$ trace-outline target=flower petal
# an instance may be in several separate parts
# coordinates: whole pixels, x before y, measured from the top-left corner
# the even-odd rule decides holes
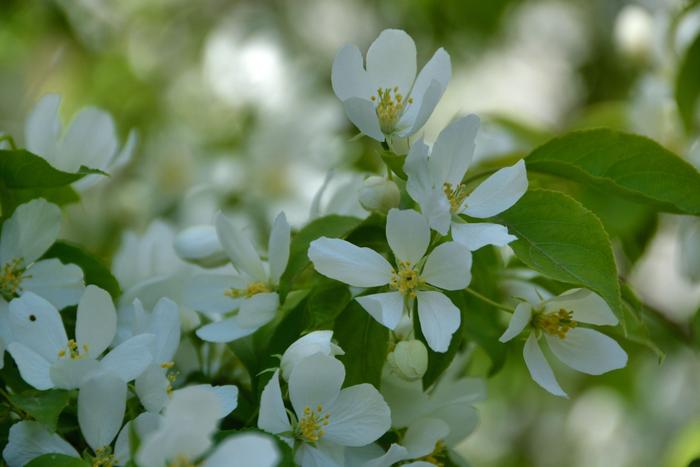
[[[447,86],[451,77],[451,63],[449,55],[442,47],[436,51],[431,59],[427,62],[418,75],[411,91],[410,96],[413,100],[413,104],[409,106],[402,118],[402,122],[415,122],[429,88],[435,85],[437,92],[435,105],[439,100]],[[428,115],[432,112],[433,105]]]
[[[332,343],[333,330],[319,330],[313,331],[299,338],[289,346],[282,356],[280,364],[283,379],[287,380],[296,364],[305,358],[316,353],[321,353],[332,356],[337,355],[343,355],[344,353],[341,348]]]
[[[475,139],[479,128],[480,120],[476,115],[471,115],[457,119],[447,126],[439,135],[433,147],[429,162],[431,171],[435,180],[440,182],[440,186],[444,183],[448,183],[454,188],[460,185],[471,163],[475,147]]]
[[[265,386],[261,395],[260,406],[257,425],[260,429],[273,434],[277,434],[287,432],[291,430],[291,425],[283,401],[279,380],[279,370],[276,370],[272,377]]]
[[[8,443],[3,452],[3,457],[9,467],[22,467],[28,464],[32,460],[44,454],[62,454],[80,459],[79,453],[68,443],[57,434],[51,432],[44,426],[38,422],[32,421],[21,421],[13,424],[9,431]]]
[[[510,341],[522,332],[530,323],[532,316],[532,306],[526,302],[520,302],[517,306],[510,320],[508,327],[498,340],[504,343]]]
[[[374,287],[388,284],[391,278],[393,269],[386,259],[376,252],[368,248],[356,246],[344,240],[332,238],[322,237],[311,242],[308,252],[308,256],[313,263],[315,268],[320,274],[356,287]]]
[[[101,370],[114,374],[118,376],[125,382],[131,381],[138,377],[153,361],[151,350],[155,336],[152,334],[140,334],[129,339],[111,350],[101,361]]]
[[[119,465],[126,465],[131,459],[131,452],[136,449],[136,445],[132,445],[131,434],[132,426],[139,440],[143,440],[152,433],[157,430],[162,420],[162,416],[153,413],[143,412],[133,420],[126,423],[121,430],[115,442],[114,451],[115,456]]]
[[[78,305],[76,323],[76,340],[81,351],[87,346],[89,356],[96,359],[111,343],[116,333],[117,317],[116,311],[110,295],[104,290],[94,285],[88,285]]]
[[[598,295],[586,289],[571,289],[556,297],[551,298],[544,303],[545,311],[550,312],[557,311],[561,309],[574,312],[572,318],[576,321],[597,325],[617,325],[619,321],[612,311],[607,303]]]
[[[397,327],[403,314],[404,306],[404,297],[398,292],[387,292],[357,297],[356,299],[359,304],[377,321],[386,327],[393,330]]]
[[[418,314],[422,332],[429,346],[436,352],[446,352],[448,348],[453,334],[459,328],[461,320],[460,311],[447,296],[439,292],[429,291],[423,291],[417,293],[418,305]]]
[[[402,137],[407,137],[415,133],[423,127],[437,105],[445,89],[437,80],[433,80],[429,85],[421,99],[414,99],[414,102],[398,123],[398,127],[404,128],[397,133]],[[411,107],[415,107],[415,113],[411,112]]]
[[[628,356],[615,340],[595,330],[584,328],[575,328],[568,331],[564,339],[546,334],[545,337],[554,355],[571,368],[590,375],[599,375],[617,369],[626,367]]]
[[[521,160],[512,166],[501,169],[490,176],[475,189],[466,199],[462,212],[470,216],[478,218],[485,218],[493,216],[502,212],[514,205],[524,194],[527,190],[528,184],[525,162]]]
[[[382,455],[373,459],[369,460],[363,464],[363,467],[391,467],[399,462],[408,458],[408,452],[406,448],[395,443],[392,443],[387,451]]]
[[[228,262],[228,258],[217,236],[216,228],[211,225],[197,225],[186,228],[177,234],[173,247],[177,255],[184,260],[190,262],[194,263],[206,268],[222,266]]]
[[[196,330],[197,336],[201,339],[208,342],[223,343],[231,342],[243,337],[250,335],[258,329],[257,327],[247,327],[242,325],[237,315],[232,317],[224,319],[220,321],[211,323],[201,327]]]
[[[257,294],[250,298],[242,300],[238,317],[238,324],[243,327],[257,329],[266,324],[273,319],[279,307],[279,295],[274,292]]]
[[[365,135],[380,142],[384,141],[385,137],[381,129],[374,105],[370,100],[357,97],[352,97],[342,102],[347,118]]]
[[[237,309],[240,303],[240,299],[235,299],[225,293],[232,288],[245,288],[245,282],[242,278],[225,274],[211,273],[200,273],[192,276],[187,285],[184,292],[184,305],[193,309],[207,313],[222,314]]]
[[[60,351],[65,349],[68,341],[61,317],[55,307],[43,298],[31,292],[26,292],[20,297],[12,300],[9,305],[8,321],[10,326],[13,341],[21,343],[40,355],[49,362],[56,360]]]
[[[505,246],[518,238],[509,234],[506,227],[498,224],[488,223],[452,223],[452,235],[453,239],[471,251],[475,251],[486,245]]]
[[[261,467],[274,467],[278,465],[281,459],[280,453],[276,443],[271,437],[260,433],[248,432],[229,437],[219,444],[212,454],[203,462],[203,467],[248,467],[252,466]]]
[[[107,169],[109,161],[114,157],[118,147],[118,143],[115,124],[110,114],[95,107],[84,107],[76,116],[71,123],[60,145],[58,154],[55,160],[55,167],[68,172],[76,172],[82,166],[103,170]]]
[[[324,439],[344,446],[352,446],[357,447],[366,445],[373,442],[385,433],[391,426],[390,410],[380,393],[370,384],[359,384],[342,390],[336,400],[328,410],[330,414],[329,423],[325,428]]]
[[[433,286],[447,290],[457,290],[464,289],[471,282],[471,275],[472,255],[464,246],[456,242],[447,242],[439,245],[431,252],[427,259],[424,267],[421,273],[421,278]]]
[[[178,348],[180,340],[180,319],[178,305],[170,299],[164,297],[158,301],[152,312],[151,321],[149,328],[149,332],[155,335],[153,358],[155,363],[161,364],[172,360]]]
[[[406,261],[414,265],[422,259],[428,247],[430,239],[430,229],[425,218],[417,212],[413,210],[407,210],[391,209],[388,214],[386,228],[386,235],[389,246],[396,257],[398,261]]]
[[[167,404],[169,400],[168,393],[170,382],[167,378],[166,370],[158,364],[151,364],[148,368],[135,379],[135,390],[140,402],[148,412],[159,413]]]
[[[377,91],[375,90],[370,83],[367,73],[364,68],[364,61],[360,50],[354,44],[345,44],[338,52],[333,62],[331,80],[334,92],[339,99],[343,101],[353,97],[358,97],[366,100]]]
[[[335,358],[318,353],[299,362],[291,373],[289,381],[289,395],[296,414],[302,416],[306,407],[314,409],[321,404],[326,409],[332,405],[340,393],[340,389],[345,378],[345,370],[343,364]]]
[[[55,242],[59,232],[61,220],[61,215],[59,207],[41,198],[37,198],[17,207],[12,216],[3,223],[0,239],[0,266],[13,259],[22,259],[21,265],[25,266],[32,263],[45,253],[48,248]]]
[[[23,280],[22,287],[26,290],[36,293],[50,302],[59,309],[77,304],[85,288],[83,271],[76,264],[64,264],[55,258],[36,261],[29,269],[29,276]]]
[[[448,425],[442,420],[434,418],[423,418],[411,424],[408,428],[402,441],[403,445],[408,449],[409,458],[420,458],[428,455],[434,451],[437,442],[445,439],[450,431]]]
[[[216,219],[216,227],[220,242],[236,268],[244,272],[253,279],[262,282],[267,282],[267,276],[262,262],[249,238],[242,233],[233,223],[222,214],[219,214]]]
[[[268,252],[270,273],[271,281],[277,285],[288,264],[291,238],[291,229],[285,215],[282,211],[275,219],[270,234]]]
[[[78,421],[84,438],[93,451],[111,444],[121,427],[126,408],[127,384],[115,375],[103,374],[87,381],[80,388],[78,395]]]
[[[70,358],[62,358],[52,364],[50,370],[50,376],[54,386],[63,389],[76,389],[88,379],[92,377],[99,370],[100,366],[98,361],[92,358],[83,358],[74,360]]]
[[[417,66],[416,62],[417,58],[416,46],[412,38],[405,31],[393,29],[385,29],[370,46],[367,53],[367,62],[366,67],[368,76],[374,92],[376,88],[387,89],[393,89],[397,87],[400,94],[407,98],[416,76]]]
[[[543,388],[554,395],[562,397],[567,397],[566,393],[560,387],[555,377],[551,367],[547,361],[538,343],[534,333],[531,333],[526,342],[523,351],[524,360],[533,380]]]
[[[39,390],[46,390],[55,387],[50,376],[50,363],[43,357],[28,347],[18,342],[13,342],[8,346],[7,350],[13,358],[24,381]]]
[[[53,165],[58,142],[62,131],[62,126],[59,117],[59,109],[61,101],[61,96],[57,94],[46,94],[35,105],[27,118],[24,131],[26,147],[29,151],[45,159]]]

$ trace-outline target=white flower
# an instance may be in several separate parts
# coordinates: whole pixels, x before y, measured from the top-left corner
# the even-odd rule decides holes
[[[134,336],[113,349],[103,357],[99,358],[111,343],[116,332],[117,317],[111,298],[107,292],[91,284],[86,289],[78,304],[75,333],[75,339],[68,339],[59,313],[51,304],[34,293],[28,292],[9,302],[9,322],[13,340],[7,348],[15,361],[22,377],[27,383],[40,390],[53,388],[72,389],[79,387],[96,374],[109,373],[117,376],[125,383],[138,377],[152,361],[150,350],[154,337],[151,333]]]
[[[64,265],[56,258],[38,260],[56,240],[60,228],[61,214],[57,206],[39,198],[19,206],[8,220],[4,222],[0,239],[0,301],[8,301],[28,291],[36,293],[60,309],[77,303],[84,288],[83,271],[77,266],[72,264]]]
[[[473,114],[454,121],[441,132],[431,150],[422,140],[417,141],[411,148],[403,168],[408,176],[407,190],[411,197],[417,202],[432,228],[444,236],[451,230],[453,239],[473,251],[485,245],[503,246],[516,239],[501,225],[490,223],[465,223],[458,215],[463,214],[476,218],[488,218],[500,213],[514,205],[526,192],[528,184],[524,161],[520,160],[512,166],[500,169],[477,186],[471,193],[467,193],[466,187],[462,182],[472,160],[475,145],[474,141],[479,125],[479,119]]]
[[[3,452],[3,457],[9,467],[23,467],[35,458],[45,454],[61,454],[77,458],[80,458],[79,453],[67,442],[57,434],[51,432],[43,425],[38,422],[32,421],[21,421],[13,424],[9,431],[8,443]]]
[[[320,353],[331,356],[344,355],[344,351],[337,345],[332,342],[333,331],[325,330],[309,332],[297,340],[289,346],[282,356],[280,366],[283,378],[288,381],[292,371],[299,362],[308,357],[316,353]]]
[[[219,239],[231,261],[241,274],[235,275],[204,273],[195,275],[185,292],[185,303],[194,309],[208,313],[223,314],[237,310],[235,314],[199,328],[196,333],[201,339],[211,342],[229,342],[251,334],[274,318],[279,306],[279,296],[275,290],[286,267],[289,258],[290,236],[290,227],[283,212],[275,220],[270,234],[268,250],[268,266],[264,264],[250,240],[225,217],[221,214],[217,217],[216,226]]]
[[[329,170],[321,186],[315,194],[312,200],[309,215],[309,221],[312,221],[322,216],[334,214],[363,218],[367,217],[367,212],[360,204],[358,194],[362,187],[364,182],[363,177],[359,174],[353,172],[341,174],[336,174],[336,170]],[[321,203],[332,182],[333,182],[329,198],[325,203]]]
[[[59,116],[60,96],[55,94],[47,94],[39,101],[28,116],[25,128],[25,142],[28,150],[44,159],[57,169],[67,172],[76,172],[83,166],[112,173],[130,161],[137,139],[136,132],[132,129],[123,148],[119,150],[116,129],[111,115],[101,109],[93,107],[86,107],[77,114],[64,134]],[[98,175],[89,175],[72,184],[81,190],[90,187],[104,177]]]
[[[400,192],[396,183],[383,177],[377,176],[371,176],[364,180],[362,188],[360,192],[359,199],[360,204],[368,211],[375,211],[386,214],[390,208],[399,208],[400,196]]]
[[[556,297],[546,300],[535,306],[525,302],[518,305],[506,330],[499,340],[504,343],[512,339],[528,327],[530,331],[523,350],[524,359],[533,380],[554,395],[566,397],[566,393],[560,387],[549,364],[545,358],[538,342],[543,336],[553,354],[562,362],[573,369],[588,374],[597,375],[626,366],[628,356],[615,340],[595,330],[585,327],[579,327],[580,323],[599,325],[617,325],[618,321],[606,302],[596,294],[584,289],[572,289]]]
[[[196,225],[188,228],[177,234],[174,245],[175,250],[180,257],[186,261],[194,263],[206,268],[221,266],[228,262],[228,258],[218,238],[216,228],[210,225]]]
[[[376,287],[389,285],[392,291],[357,297],[357,301],[379,322],[393,331],[399,324],[405,311],[410,313],[416,298],[421,328],[429,346],[437,352],[446,352],[453,333],[458,329],[461,319],[459,309],[441,292],[428,289],[427,285],[446,290],[463,290],[470,282],[471,253],[462,246],[454,242],[441,243],[425,258],[430,240],[430,229],[425,218],[415,211],[392,209],[387,216],[386,234],[388,243],[398,262],[396,269],[380,254],[368,248],[356,246],[344,240],[322,237],[311,242],[308,254],[318,273],[356,287]]]
[[[126,424],[122,430],[115,445],[115,454],[120,463],[125,464],[129,459],[130,445],[129,432],[133,423],[141,441],[136,457],[138,464],[151,467],[162,467],[175,464],[188,465],[204,454],[212,445],[211,439],[217,428],[219,421],[227,413],[222,404],[228,404],[218,393],[202,386],[191,386],[174,392],[162,416],[148,413],[141,414],[133,421]],[[260,433],[246,433],[228,438],[218,446],[201,465],[205,467],[242,467],[252,465],[268,467],[276,466],[280,459],[280,454],[275,442],[267,436]]]
[[[284,405],[279,378],[278,369],[263,391],[261,398],[258,427],[270,433],[279,435],[289,442],[295,444],[295,459],[302,467],[321,466],[344,466],[344,446],[358,447],[372,443],[388,430],[391,422],[389,408],[377,390],[371,384],[361,384],[341,389],[345,376],[345,369],[337,359],[317,352],[298,363],[292,371],[289,380],[289,394],[294,414],[291,419]]]
[[[398,342],[393,351],[388,354],[387,359],[387,363],[391,371],[400,377],[408,381],[414,381],[422,378],[427,370],[428,364],[428,354],[427,350],[422,342],[416,339],[412,340]]]
[[[683,275],[693,282],[700,282],[700,221],[696,218],[689,217],[681,219],[679,233],[680,239],[678,253],[679,251],[679,266]]]
[[[397,137],[406,138],[421,129],[428,119],[442,96],[451,77],[451,65],[449,56],[442,48],[437,51],[417,76],[416,49],[414,42],[404,31],[388,29],[383,31],[368,49],[365,66],[361,52],[355,45],[347,44],[338,53],[332,67],[332,86],[337,97],[342,101],[347,116],[364,134],[378,141],[391,140]]]

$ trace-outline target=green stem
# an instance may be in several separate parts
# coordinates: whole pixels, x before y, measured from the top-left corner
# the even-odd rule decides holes
[[[7,141],[13,150],[16,150],[17,148],[15,143],[14,140],[11,135],[7,134],[3,135],[0,135],[0,143],[4,141]]]
[[[468,293],[477,298],[488,304],[493,306],[499,309],[510,313],[514,313],[514,309],[511,308],[494,301],[470,288],[463,289]]]
[[[0,388],[0,393],[6,400],[9,408],[23,419],[27,419],[31,418],[25,411],[15,405],[12,401],[9,394],[2,388]]]

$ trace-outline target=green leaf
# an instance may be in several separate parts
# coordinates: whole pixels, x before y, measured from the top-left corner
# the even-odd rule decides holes
[[[116,300],[120,294],[120,287],[118,282],[101,260],[85,251],[79,246],[63,241],[58,241],[45,253],[44,258],[57,258],[65,264],[75,264],[83,270],[86,284],[93,284],[107,291]]]
[[[675,88],[675,97],[679,112],[686,129],[690,133],[694,130],[696,112],[698,107],[698,99],[700,95],[700,35],[698,35],[690,46],[688,47],[680,65],[676,79]]]
[[[600,221],[595,215],[569,196],[559,192],[535,189],[527,192],[516,205],[492,219],[506,226],[510,233],[517,236],[518,240],[510,244],[518,258],[529,267],[550,278],[590,289],[604,298],[619,318],[623,319],[623,309],[618,281],[618,275],[609,238]]]
[[[345,351],[345,355],[338,357],[345,365],[346,373],[345,386],[350,386],[362,383],[369,383],[379,388],[382,370],[388,352],[389,330],[371,317],[354,299],[339,316],[335,323],[334,336],[341,348]]]
[[[668,212],[692,214],[700,214],[700,174],[692,165],[648,138],[606,129],[596,129],[573,132],[552,140],[535,149],[525,158],[528,171],[555,175],[596,187],[602,191],[646,203]]]
[[[0,150],[0,178],[6,188],[12,189],[57,187],[70,184],[93,172],[86,172],[70,173],[61,171],[53,167],[44,159],[26,150]]]
[[[10,401],[16,406],[28,414],[37,421],[44,425],[52,431],[56,429],[59,415],[68,404],[71,396],[69,391],[54,389],[46,391],[31,390],[18,394],[10,394]]]
[[[81,459],[61,454],[45,454],[34,459],[28,463],[25,467],[90,467],[90,464]]]
[[[324,278],[321,278],[318,283],[311,291],[308,297],[306,307],[306,317],[307,329],[311,330],[326,329],[332,329],[334,322],[337,317],[346,307],[352,299],[352,297],[347,285],[339,282]]]
[[[406,156],[397,155],[387,151],[382,152],[381,157],[385,164],[399,177],[404,180],[406,180],[407,176],[403,169],[404,161],[405,163]]]
[[[309,245],[312,241],[322,236],[334,238],[343,238],[356,227],[362,223],[361,219],[349,216],[329,215],[314,220],[296,234],[292,240],[290,247],[290,255],[288,265],[280,280],[279,292],[282,301],[291,288],[292,283],[300,273],[308,265],[310,261],[307,254]]]

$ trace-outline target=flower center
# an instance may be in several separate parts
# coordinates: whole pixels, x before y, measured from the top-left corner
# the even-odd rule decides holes
[[[118,461],[114,455],[110,446],[105,446],[101,448],[98,448],[95,452],[96,456],[92,459],[92,467],[113,467],[118,465]]]
[[[542,313],[535,316],[534,321],[534,326],[551,335],[559,337],[561,339],[565,338],[568,331],[578,326],[578,323],[572,319],[573,313],[574,312],[561,309],[559,311],[547,313]]]
[[[410,298],[415,298],[417,289],[423,282],[418,273],[408,261],[400,261],[398,267],[398,271],[393,271],[390,283],[391,288],[400,292],[401,294]]]
[[[5,263],[0,270],[0,295],[7,301],[9,301],[17,296],[20,289],[21,282],[23,278],[24,269],[21,266],[22,262],[22,258],[15,258]]]
[[[447,459],[447,447],[442,440],[438,440],[435,445],[433,452],[417,460],[432,464],[438,467],[444,467]]]
[[[167,463],[167,467],[195,467],[198,465],[193,462],[185,455],[178,455],[168,462]]]
[[[244,289],[237,289],[233,288],[229,289],[224,292],[226,296],[233,298],[242,298],[240,297],[250,298],[257,294],[271,292],[271,288],[262,282],[252,282]]]
[[[300,420],[297,427],[297,435],[306,442],[314,443],[321,439],[325,435],[324,427],[329,424],[330,414],[329,412],[323,413],[323,408],[321,404],[319,404],[314,412],[309,406],[305,407],[302,418]]]
[[[72,360],[79,360],[85,357],[88,353],[89,349],[87,344],[83,344],[82,349],[79,349],[77,342],[73,339],[70,339],[67,344],[66,348],[59,351],[57,356],[60,358],[64,358],[68,357]]]
[[[400,117],[405,109],[413,102],[413,98],[404,99],[403,95],[399,93],[399,87],[392,88],[379,88],[376,95],[369,97],[373,102],[377,103],[376,110],[382,132],[386,134],[392,133]]]
[[[174,361],[166,361],[161,364],[160,367],[166,370],[166,378],[168,382],[166,388],[166,392],[168,396],[172,396],[173,389],[173,385],[177,378],[180,372],[173,370],[174,365]]]
[[[447,198],[450,204],[451,211],[454,213],[458,212],[462,206],[463,202],[467,195],[466,189],[465,185],[461,184],[453,188],[452,184],[446,183],[443,186],[443,191]]]

